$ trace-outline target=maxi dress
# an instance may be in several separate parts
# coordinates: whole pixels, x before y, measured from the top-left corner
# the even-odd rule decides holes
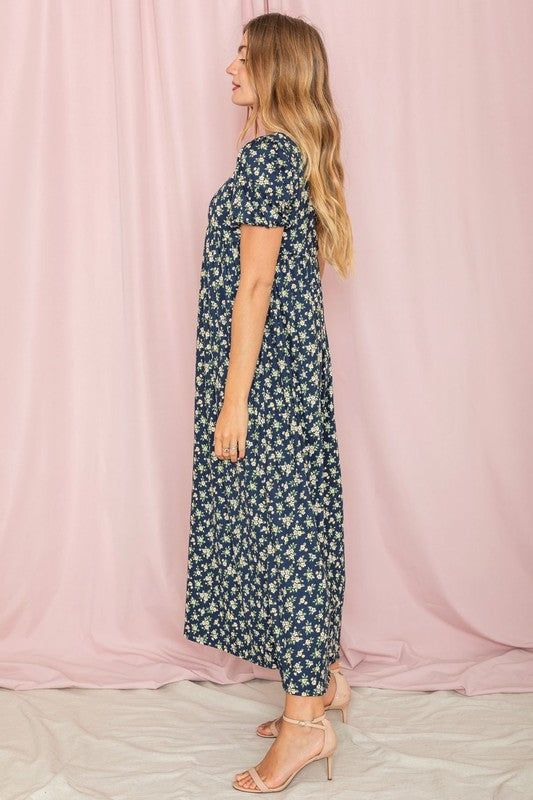
[[[187,639],[231,653],[260,666],[279,670],[283,690],[291,695],[316,696],[327,692],[330,663],[339,659],[341,618],[345,584],[342,484],[335,419],[331,362],[317,254],[316,215],[310,199],[308,182],[303,180],[303,159],[297,142],[281,131],[249,140],[238,153],[235,170],[210,200],[200,281],[196,346],[193,461],[184,632]],[[284,226],[262,341],[248,397],[248,425],[244,458],[235,462],[217,457],[214,451],[214,430],[223,402],[230,351],[232,310],[240,275],[240,225]]]

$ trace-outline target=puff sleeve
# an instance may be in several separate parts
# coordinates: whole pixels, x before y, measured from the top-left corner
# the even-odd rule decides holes
[[[238,225],[243,224],[269,227],[286,226],[289,220],[293,197],[295,192],[295,169],[292,163],[290,152],[280,143],[266,136],[260,137],[258,142],[253,140],[244,145],[238,156],[234,176],[234,187],[231,203],[232,224]]]

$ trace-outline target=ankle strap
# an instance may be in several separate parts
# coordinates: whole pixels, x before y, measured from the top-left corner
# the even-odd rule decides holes
[[[283,714],[282,716],[283,720],[302,726],[306,726],[318,728],[323,729],[325,725],[321,724],[314,724],[325,719],[326,718],[325,714],[316,717],[311,720],[300,720],[287,717]]]

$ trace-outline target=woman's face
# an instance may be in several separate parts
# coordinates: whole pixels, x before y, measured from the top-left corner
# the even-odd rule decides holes
[[[247,34],[245,31],[239,45],[236,57],[226,69],[227,73],[232,76],[232,82],[238,86],[232,85],[232,97],[233,103],[242,106],[252,106],[256,99],[248,79],[246,65],[247,39]]]

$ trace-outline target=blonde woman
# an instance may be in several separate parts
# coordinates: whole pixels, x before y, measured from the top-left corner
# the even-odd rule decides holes
[[[259,793],[283,790],[305,764],[327,758],[327,777],[331,779],[336,736],[324,709],[340,708],[345,721],[351,690],[339,667],[341,617],[345,584],[342,486],[334,409],[330,351],[324,317],[321,277],[326,260],[343,279],[351,272],[354,244],[343,191],[343,169],[339,157],[340,127],[330,94],[326,53],[319,32],[303,20],[274,12],[253,18],[245,25],[235,58],[225,70],[232,79],[232,103],[248,108],[241,139],[253,124],[256,136],[240,148],[234,172],[210,200],[200,286],[195,381],[195,434],[184,635],[189,639],[225,651],[264,667],[279,669],[285,700],[282,717],[259,725],[257,734],[275,739],[261,763],[237,774],[232,786],[241,791]]]

